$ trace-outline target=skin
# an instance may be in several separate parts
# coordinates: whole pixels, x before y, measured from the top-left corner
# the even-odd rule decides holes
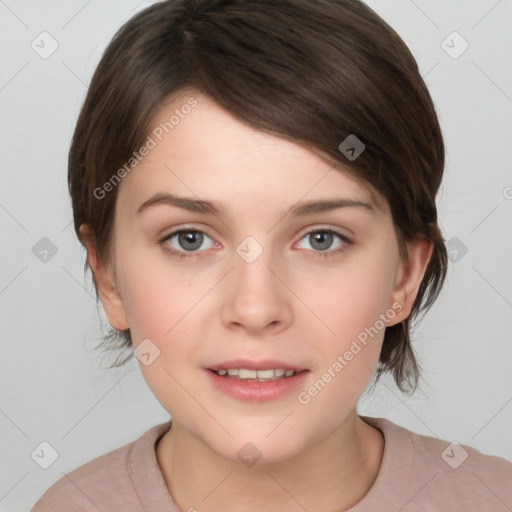
[[[386,325],[397,323],[408,317],[432,250],[432,243],[420,237],[408,246],[408,263],[402,262],[389,207],[380,193],[329,165],[304,147],[253,129],[240,122],[203,95],[193,94],[199,104],[120,182],[113,235],[113,261],[99,262],[92,243],[85,243],[108,321],[117,329],[130,328],[135,348],[147,338],[161,353],[150,365],[138,364],[149,387],[173,420],[171,429],[158,444],[155,452],[171,495],[181,510],[216,511],[224,510],[259,511],[264,507],[282,511],[312,510],[341,511],[357,504],[373,485],[381,465],[384,443],[381,432],[359,419],[355,409],[376,368],[384,334],[384,328],[307,404],[300,404],[296,395],[316,382],[350,346],[355,338],[395,304],[402,308]],[[224,396],[210,384],[204,367],[237,357],[253,359],[275,358],[309,370],[304,386],[280,399],[255,404]],[[157,205],[137,214],[138,207],[157,191],[225,203],[230,213],[225,216],[189,212],[174,206]],[[301,217],[284,216],[284,211],[298,202],[330,198],[346,198],[371,203],[372,209],[348,207]],[[176,237],[161,243],[164,236],[184,227],[204,231],[203,244],[192,253]],[[154,120],[154,127],[165,121],[191,96],[182,92],[163,105]],[[253,237],[264,251],[249,264],[235,250],[247,236]],[[331,229],[351,239],[350,245],[335,236],[324,251],[306,231]],[[263,454],[255,466],[247,467],[237,459],[237,452],[249,441]],[[164,251],[166,245],[189,256],[180,259]],[[90,237],[90,230],[84,225],[83,234]]]

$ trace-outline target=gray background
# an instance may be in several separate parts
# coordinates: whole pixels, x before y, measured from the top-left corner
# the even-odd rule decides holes
[[[83,279],[84,254],[74,234],[66,181],[67,153],[74,125],[91,76],[106,44],[120,25],[149,2],[124,1],[0,1],[0,54],[1,157],[0,228],[2,233],[0,279],[1,333],[2,338],[0,427],[2,433],[0,511],[27,511],[36,499],[63,474],[140,436],[146,429],[169,418],[143,381],[136,360],[120,370],[106,370],[108,359],[93,349],[107,320],[96,310],[91,278]],[[512,46],[512,2],[507,0],[451,1],[374,0],[368,3],[397,30],[414,53],[437,106],[448,149],[446,172],[439,200],[440,224],[449,243],[451,259],[448,278],[442,295],[416,332],[414,347],[424,369],[419,391],[411,398],[403,397],[387,377],[372,396],[361,399],[359,413],[387,418],[416,432],[472,446],[485,453],[512,459],[512,381],[510,376],[512,315],[511,253],[512,169],[512,80],[510,50]],[[45,440],[60,456],[46,469],[41,468],[30,455]],[[45,59],[38,53],[51,49],[52,39],[39,35],[46,30],[59,46]],[[56,254],[40,252],[48,248],[47,237],[55,247]]]

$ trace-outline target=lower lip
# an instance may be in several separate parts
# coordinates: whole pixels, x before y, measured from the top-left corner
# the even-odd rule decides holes
[[[219,391],[231,397],[236,399],[254,402],[264,402],[274,400],[282,397],[291,393],[299,387],[304,381],[309,371],[302,371],[294,376],[263,382],[252,382],[224,377],[210,370],[205,369],[212,383]]]

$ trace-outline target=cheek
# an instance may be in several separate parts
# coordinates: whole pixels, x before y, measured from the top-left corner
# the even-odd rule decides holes
[[[137,251],[132,251],[130,258],[119,262],[119,275],[123,277],[123,301],[135,350],[145,340],[150,340],[151,344],[146,343],[158,356],[150,366],[140,365],[144,376],[156,394],[163,387],[169,392],[176,382],[172,380],[170,373],[180,380],[185,368],[197,365],[197,357],[205,330],[202,326],[212,317],[207,308],[211,308],[209,291],[220,278],[211,272],[203,271],[195,267],[193,271],[168,262],[164,257],[150,258],[141,253],[137,258]]]
[[[205,274],[196,271],[192,272],[166,260],[164,254],[152,255],[143,250],[132,250],[130,258],[118,262],[119,274],[123,280],[123,301],[134,343],[146,338],[154,339],[157,344],[171,337],[187,316],[196,306],[209,287],[210,278]]]
[[[319,291],[312,296],[312,309],[316,309],[326,326],[320,325],[314,349],[317,354],[316,370],[307,388],[301,390],[297,397],[300,409],[310,417],[324,417],[325,420],[316,435],[320,436],[327,433],[342,421],[357,404],[361,396],[371,379],[377,366],[385,330],[385,323],[380,315],[386,315],[389,296],[389,275],[365,265],[357,268],[352,267],[345,272],[340,272],[339,276],[330,280],[329,293]]]
[[[326,407],[334,411],[333,421],[339,420],[350,408],[354,406],[371,379],[377,365],[385,332],[386,320],[394,318],[396,310],[390,310],[389,306],[394,284],[396,260],[393,246],[380,245],[373,250],[358,253],[357,258],[347,258],[334,273],[332,269],[323,274],[315,287],[303,285],[303,291],[309,299],[308,305],[323,322],[318,321],[318,334],[316,338],[315,349],[318,355],[314,386],[305,392],[301,404],[311,403],[311,407]]]
[[[342,263],[337,270],[330,269],[322,271],[322,275],[318,276],[313,287],[307,280],[301,281],[300,287],[302,296],[306,298],[305,302],[319,319],[318,325],[324,339],[332,339],[334,344],[345,343],[356,337],[362,331],[373,326],[379,319],[381,314],[385,314],[389,305],[393,290],[394,281],[393,264],[392,260],[379,261],[379,256],[370,254],[365,254]],[[376,326],[382,330],[381,321]]]
[[[189,396],[200,396],[202,392],[197,383],[188,379],[188,369],[197,366],[196,355],[200,353],[201,336],[204,331],[200,323],[207,301],[201,299],[212,285],[200,275],[196,275],[192,278],[185,272],[163,267],[157,262],[144,268],[136,265],[131,268],[125,266],[126,276],[131,276],[126,280],[123,297],[135,351],[141,345],[138,353],[149,352],[150,363],[146,365],[139,359],[139,366],[143,377],[157,400],[173,416],[180,417],[184,416],[196,421],[201,413]]]

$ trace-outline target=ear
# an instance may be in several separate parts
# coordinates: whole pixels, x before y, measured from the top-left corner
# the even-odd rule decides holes
[[[124,330],[129,327],[121,295],[117,289],[110,267],[105,266],[98,258],[95,244],[90,227],[83,223],[80,229],[84,245],[87,251],[88,262],[94,276],[98,290],[98,294],[101,301],[107,318],[111,326],[118,330]]]
[[[405,263],[401,261],[390,303],[390,307],[394,304],[394,308],[397,312],[396,316],[386,324],[389,326],[399,323],[409,317],[421,283],[432,254],[434,245],[431,240],[424,237],[420,237],[406,244],[408,259]],[[403,307],[399,311],[396,305],[397,303]]]

